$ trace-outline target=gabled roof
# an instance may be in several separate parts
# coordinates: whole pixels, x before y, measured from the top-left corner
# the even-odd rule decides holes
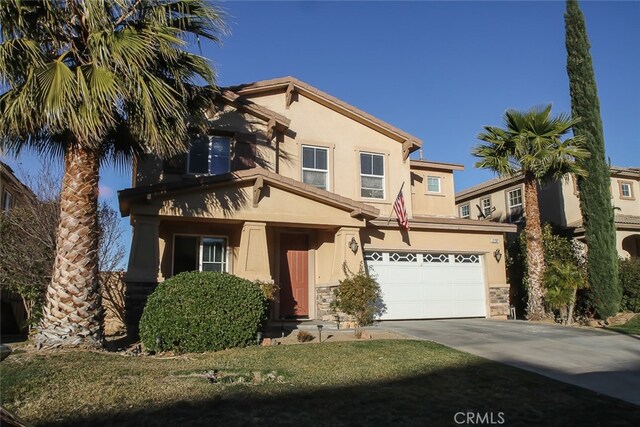
[[[481,194],[485,193],[504,187],[522,182],[523,178],[523,174],[519,174],[512,177],[497,177],[481,183],[459,192],[455,194],[456,203],[469,199]]]
[[[620,214],[616,214],[614,218],[615,224],[616,229],[625,229],[640,230],[640,216]],[[567,225],[567,228],[575,228],[574,233],[579,234],[584,233],[584,225],[582,219],[571,223]]]
[[[259,179],[270,185],[323,203],[350,211],[352,216],[361,216],[365,218],[376,218],[379,214],[379,210],[374,207],[295,180],[259,167],[215,176],[201,176],[170,182],[126,189],[118,192],[119,203],[122,216],[129,215],[131,202],[154,198],[162,198],[182,192],[211,187],[217,187],[246,182],[254,182]]]
[[[512,185],[521,182],[523,177],[521,173],[513,177],[498,177],[481,183],[459,192],[455,194],[456,203],[472,198],[481,194],[489,192],[505,186]],[[640,168],[636,167],[624,167],[610,166],[610,172],[611,176],[620,176],[634,178],[640,177]]]
[[[8,182],[9,182],[19,191],[22,196],[35,200],[36,196],[30,188],[19,180],[10,166],[4,162],[0,161],[0,174],[2,174]],[[14,194],[14,198],[20,195],[18,194]]]
[[[423,160],[413,160],[413,158],[410,162],[410,169],[428,169],[448,171],[460,170],[464,170],[464,166],[460,164],[447,163],[443,162],[438,162]]]
[[[252,115],[267,122],[273,121],[279,131],[284,131],[290,126],[290,119],[261,105],[255,103],[240,96],[232,91],[225,89],[221,89],[219,97],[223,102],[236,108]]]
[[[637,178],[640,177],[640,167],[625,167],[611,166],[610,168],[612,176],[616,176],[633,177]]]
[[[267,92],[275,90],[294,90],[319,103],[361,123],[400,142],[405,142],[410,145],[409,152],[415,151],[421,147],[422,141],[418,138],[355,107],[292,76],[260,81],[252,83],[227,87],[226,89],[231,91],[239,95],[250,95]]]

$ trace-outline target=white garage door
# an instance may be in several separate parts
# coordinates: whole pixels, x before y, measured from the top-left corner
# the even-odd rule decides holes
[[[486,302],[483,256],[476,254],[413,253],[389,252],[368,252],[364,254],[368,271],[376,278],[381,287],[387,310],[381,319],[415,319],[438,318],[481,317],[486,316]]]

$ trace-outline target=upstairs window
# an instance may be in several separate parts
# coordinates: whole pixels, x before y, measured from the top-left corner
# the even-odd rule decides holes
[[[360,153],[361,179],[361,197],[366,198],[384,199],[384,159],[383,155],[368,153]]]
[[[427,178],[427,191],[429,192],[436,193],[440,193],[441,191],[441,177],[429,176]]]
[[[620,197],[626,199],[633,199],[634,197],[632,188],[632,184],[629,182],[619,182]]]
[[[307,184],[314,186],[321,189],[328,190],[328,149],[326,148],[310,146],[302,146],[302,181]]]
[[[490,217],[492,212],[491,211],[491,202],[490,198],[485,198],[480,201],[482,213],[486,218]]]
[[[523,209],[522,191],[519,187],[510,191],[508,191],[507,196],[509,208],[510,221],[518,221],[522,215]]]
[[[460,218],[469,218],[470,216],[469,204],[465,204],[460,206],[459,209]]]
[[[201,136],[192,140],[189,151],[188,160],[188,173],[193,174],[204,174],[217,175],[230,172],[230,156],[231,138],[223,136]]]

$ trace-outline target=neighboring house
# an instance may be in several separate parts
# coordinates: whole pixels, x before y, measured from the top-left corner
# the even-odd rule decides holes
[[[492,221],[516,223],[522,218],[524,202],[524,188],[522,176],[496,178],[457,193],[456,202],[459,217],[485,219]],[[640,183],[640,167],[611,167],[611,196],[615,217],[617,250],[620,257],[640,257]],[[539,188],[539,203],[542,220],[556,225],[564,229],[569,235],[584,240],[584,230],[579,203],[578,189],[575,177],[571,176],[564,180],[554,181]]]
[[[12,168],[0,160],[0,211],[7,212],[14,207],[18,206],[28,200],[33,200],[35,196],[31,189],[21,182],[16,176]]]
[[[271,314],[272,318],[333,319],[329,308],[333,290],[344,276],[343,264],[356,273],[362,264],[377,275],[388,310],[383,319],[505,316],[508,312],[508,286],[505,275],[503,234],[517,230],[513,225],[456,218],[453,171],[463,169],[460,165],[409,159],[409,155],[421,147],[421,140],[294,78],[288,77],[222,89],[210,114],[210,130],[207,135],[193,136],[189,153],[164,162],[152,156],[135,166],[133,187],[119,192],[121,214],[131,217],[133,236],[126,282],[129,323],[134,324],[148,295],[157,283],[180,272],[192,270],[225,271],[253,280],[275,281],[280,287],[279,300]],[[392,208],[401,187],[409,220],[410,232],[399,226]]]
[[[12,209],[30,200],[36,199],[31,189],[21,182],[16,176],[11,167],[0,160],[0,215],[6,214]],[[7,291],[4,287],[0,293],[1,329],[2,336],[18,334],[22,333],[22,327],[26,317],[26,313],[20,295]]]

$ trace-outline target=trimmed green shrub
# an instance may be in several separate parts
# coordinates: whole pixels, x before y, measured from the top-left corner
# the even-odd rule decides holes
[[[361,265],[359,271],[354,275],[344,263],[343,268],[346,278],[340,282],[339,286],[334,291],[335,300],[331,303],[331,307],[334,311],[338,310],[354,317],[359,327],[372,324],[375,318],[380,316],[386,311],[386,307],[382,300],[382,293],[379,285],[376,280],[367,274]]]
[[[640,313],[640,258],[628,258],[626,259],[621,259],[619,266],[619,279],[623,294],[622,301],[622,310]]]
[[[233,347],[246,346],[254,341],[265,315],[266,300],[262,291],[252,282],[227,273],[203,272],[185,272],[177,275],[161,283],[147,301],[140,323],[140,336],[145,348],[151,351],[165,351],[192,352],[215,351]]]

